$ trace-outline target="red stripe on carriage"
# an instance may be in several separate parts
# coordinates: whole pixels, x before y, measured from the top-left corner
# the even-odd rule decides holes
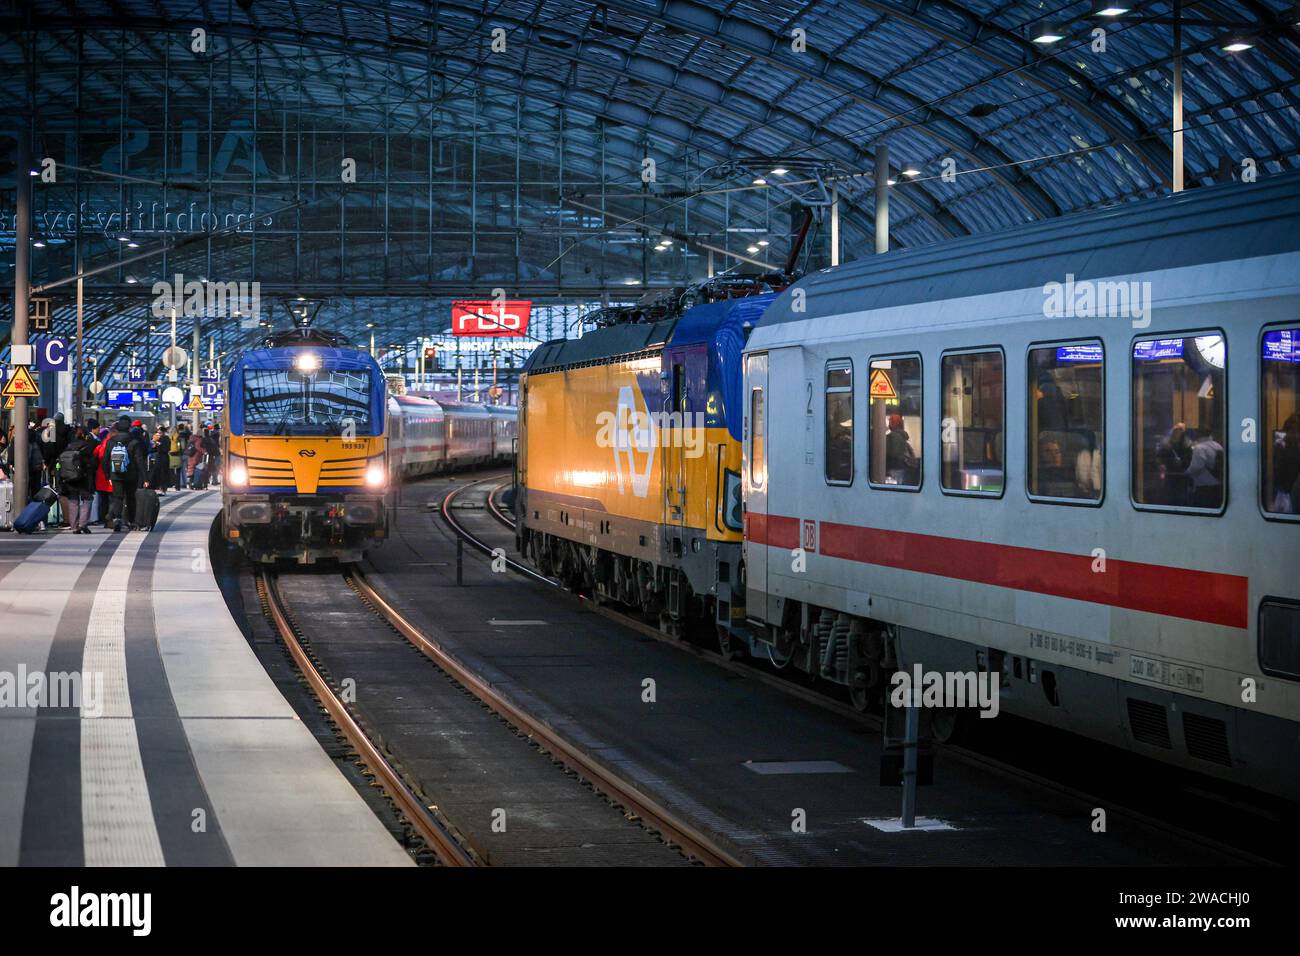
[[[821,555],[869,564],[1243,629],[1248,628],[1248,578],[1243,576],[1164,566],[1107,558],[1104,572],[1094,572],[1092,554],[1083,555],[821,521],[817,545]],[[799,518],[750,513],[746,514],[746,539],[779,548],[797,548]]]

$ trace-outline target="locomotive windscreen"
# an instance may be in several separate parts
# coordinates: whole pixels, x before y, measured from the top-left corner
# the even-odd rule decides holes
[[[291,369],[248,368],[243,375],[244,433],[248,435],[315,436],[371,433],[372,372],[367,369],[322,369],[309,373]]]

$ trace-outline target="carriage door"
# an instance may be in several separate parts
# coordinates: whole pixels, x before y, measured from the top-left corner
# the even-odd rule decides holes
[[[768,388],[768,353],[756,353],[746,357],[743,459],[744,514],[747,608],[750,615],[764,617],[768,587],[767,577],[768,451],[770,443]],[[756,601],[762,595],[763,602]]]
[[[684,439],[682,430],[690,419],[686,418],[688,406],[686,352],[677,352],[672,355],[669,388],[665,411],[669,413],[660,427],[670,432],[660,436],[664,447],[663,460],[663,483],[666,509],[666,523],[677,528],[685,526],[687,487],[683,449]]]

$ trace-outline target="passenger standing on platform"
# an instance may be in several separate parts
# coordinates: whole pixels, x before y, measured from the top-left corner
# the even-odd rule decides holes
[[[124,520],[129,526],[134,517],[134,497],[142,478],[148,478],[142,431],[134,435],[128,417],[122,416],[115,424],[113,432],[105,443],[105,450],[103,454],[103,470],[112,483],[112,493],[110,515],[115,533],[123,531]],[[143,487],[149,487],[146,479]]]
[[[28,441],[28,462],[29,478],[28,491],[29,501],[34,499],[35,494],[42,486],[42,473],[44,469],[44,460],[40,442],[41,436],[41,430],[33,423],[29,428]]]
[[[103,458],[107,445],[107,440],[110,433],[108,427],[100,427],[95,434],[97,441],[94,451],[95,465],[94,472],[95,476],[94,485],[96,491],[98,523],[107,529],[112,488],[112,484],[103,467]]]
[[[171,446],[166,424],[159,424],[153,438],[154,456],[150,473],[151,485],[159,495],[165,495],[169,483],[168,477]]]
[[[167,460],[168,470],[168,484],[179,490],[184,488],[181,466],[182,461],[181,450],[183,446],[184,436],[183,428],[179,425],[174,435],[170,436],[169,443],[169,451]]]
[[[215,427],[209,424],[204,430],[204,448],[207,455],[207,467],[205,475],[205,485],[214,482],[219,483],[219,477],[220,449],[218,435]]]
[[[200,478],[199,469],[203,464],[205,453],[203,439],[200,432],[195,432],[190,437],[187,452],[187,462],[186,466],[189,488],[197,490],[196,473]]]
[[[77,534],[90,534],[89,526],[95,485],[95,461],[94,448],[85,429],[78,427],[69,443],[59,457],[57,463],[61,491],[66,501],[65,516],[69,527]]]

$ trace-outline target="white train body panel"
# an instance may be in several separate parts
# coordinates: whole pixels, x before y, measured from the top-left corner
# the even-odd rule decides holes
[[[747,617],[769,634],[799,627],[798,608],[829,609],[896,629],[901,661],[970,670],[988,665],[991,650],[1023,676],[1003,688],[1003,708],[1203,770],[1297,797],[1300,790],[1300,681],[1262,671],[1257,637],[1262,598],[1300,601],[1300,524],[1261,509],[1261,409],[1261,335],[1267,326],[1300,327],[1300,251],[1288,251],[1088,277],[1150,284],[1153,305],[1146,317],[1045,318],[1045,284],[1067,276],[1046,273],[1023,288],[871,307],[875,289],[864,289],[861,309],[824,307],[854,300],[851,279],[833,270],[804,281],[808,317],[793,310],[787,290],[747,342],[745,452]],[[1136,338],[1216,330],[1226,337],[1226,503],[1219,514],[1143,509],[1132,501],[1133,351]],[[1026,480],[1030,470],[1028,349],[1084,341],[1104,348],[1104,492],[1099,503],[1031,501]],[[1002,350],[1004,411],[999,453],[1005,473],[1001,494],[978,498],[942,489],[941,354],[986,348]],[[920,354],[922,487],[914,492],[870,486],[868,476],[870,359]],[[853,363],[852,483],[827,483],[824,388],[828,363]],[[1223,722],[1230,757],[1215,764],[1199,739],[1181,747],[1203,724],[1179,719],[1180,708]],[[1139,739],[1131,698],[1164,707],[1172,736],[1167,746]],[[762,387],[767,412],[755,450],[752,395]],[[959,276],[964,260],[954,252],[950,269]],[[1043,671],[1052,673],[1050,690],[1040,685]]]

